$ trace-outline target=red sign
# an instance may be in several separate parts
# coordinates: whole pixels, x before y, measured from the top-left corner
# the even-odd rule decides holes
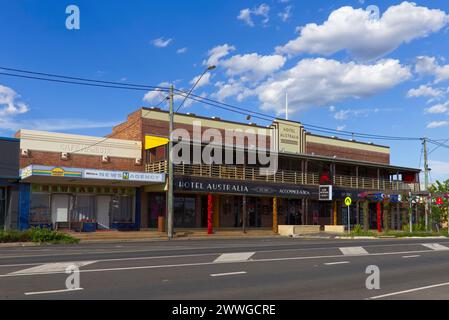
[[[443,199],[440,197],[439,196],[436,200],[436,204],[438,205],[442,205],[443,203]]]

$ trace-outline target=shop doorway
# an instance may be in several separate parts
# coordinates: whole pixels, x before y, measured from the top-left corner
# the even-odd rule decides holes
[[[3,230],[6,222],[6,189],[4,188],[0,188],[0,230]]]
[[[110,229],[110,218],[111,200],[111,196],[97,196],[97,221],[99,229]]]
[[[69,210],[70,196],[68,195],[56,194],[52,196],[51,208],[52,218],[52,223],[54,224],[59,223],[68,222]]]

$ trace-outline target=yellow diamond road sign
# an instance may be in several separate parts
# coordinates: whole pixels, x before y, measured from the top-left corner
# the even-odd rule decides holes
[[[352,203],[352,199],[350,197],[346,197],[345,200],[345,205],[349,207]]]

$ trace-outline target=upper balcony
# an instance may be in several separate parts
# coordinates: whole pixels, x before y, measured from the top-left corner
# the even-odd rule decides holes
[[[245,166],[241,165],[217,165],[195,164],[180,164],[174,166],[174,174],[181,176],[190,176],[219,179],[236,180],[264,181],[268,183],[274,183],[298,185],[307,185],[318,186],[320,183],[320,177],[318,172],[304,172],[288,170],[278,170],[274,175],[261,175],[258,167]],[[420,190],[420,183],[409,183],[402,181],[398,181],[357,176],[333,175],[333,182],[334,186],[348,188],[378,191],[399,192],[416,192]],[[168,173],[168,168],[167,161],[151,163],[146,165],[146,171],[154,173]]]

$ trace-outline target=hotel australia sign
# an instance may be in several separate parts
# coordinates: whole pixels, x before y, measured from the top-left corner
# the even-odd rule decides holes
[[[281,184],[269,184],[261,182],[241,181],[215,180],[191,177],[175,177],[174,186],[176,191],[210,193],[238,194],[241,195],[272,196],[299,198],[305,198],[316,197],[318,196],[315,189],[313,188]]]

